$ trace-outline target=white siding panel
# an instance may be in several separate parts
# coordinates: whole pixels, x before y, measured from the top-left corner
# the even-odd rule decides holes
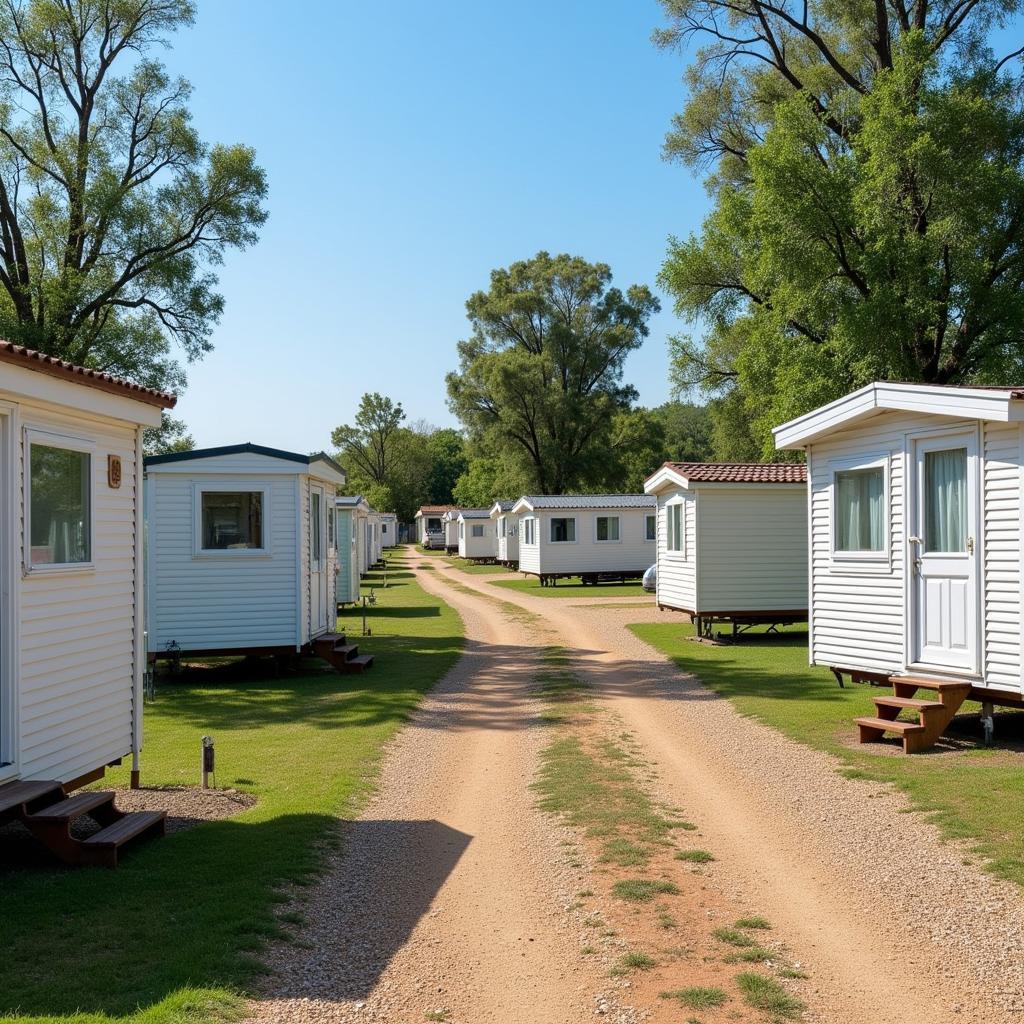
[[[696,543],[697,499],[695,494],[678,489],[659,494],[657,513],[657,602],[660,606],[689,611],[696,610],[697,547]],[[669,552],[667,548],[667,536],[666,501],[680,497],[684,499],[685,544],[683,552]]]
[[[657,560],[657,543],[645,540],[645,516],[655,511],[652,507],[641,509],[618,509],[604,510],[586,509],[544,510],[538,513],[538,558],[533,572],[574,574],[625,571],[643,572]],[[596,542],[596,520],[599,515],[618,516],[620,520],[620,542]],[[576,518],[576,541],[572,543],[550,542],[551,518]],[[521,544],[520,569],[525,569]]]

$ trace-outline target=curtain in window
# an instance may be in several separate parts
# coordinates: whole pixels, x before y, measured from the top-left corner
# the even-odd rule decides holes
[[[836,548],[840,551],[883,551],[885,547],[884,488],[884,474],[882,468],[844,472],[836,474],[837,500]]]
[[[925,457],[925,540],[926,550],[932,552],[963,552],[966,548],[967,497],[966,486],[966,473],[967,454],[965,448],[944,451],[926,452]]]

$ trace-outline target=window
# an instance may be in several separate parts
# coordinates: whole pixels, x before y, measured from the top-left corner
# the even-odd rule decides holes
[[[523,544],[528,546],[536,544],[536,520],[533,518],[526,518],[522,520],[523,530]]]
[[[576,541],[575,530],[576,522],[575,518],[559,517],[551,518],[550,525],[550,538],[552,543],[571,543]]]
[[[667,551],[685,553],[685,522],[684,505],[680,501],[666,506],[667,544]]]
[[[427,532],[439,532],[442,528],[442,522],[441,518],[431,517],[427,519]]]
[[[484,538],[484,525],[472,525],[472,536],[475,538]]]
[[[387,534],[387,523],[382,523],[381,528],[382,534],[385,535]]]
[[[263,548],[263,493],[244,491],[205,491],[201,493],[202,550],[257,550]]]
[[[883,466],[837,471],[834,478],[835,503],[834,546],[836,552],[851,553],[873,552],[877,553],[885,551],[886,517],[884,502],[885,479]]]
[[[925,452],[925,508],[924,551],[940,553],[961,553],[967,551],[967,448]]]
[[[598,516],[596,519],[596,542],[616,542],[620,540],[620,520],[618,516]]]
[[[498,523],[499,535],[502,539],[506,537],[506,521],[505,517],[499,517]]]
[[[460,540],[464,538],[464,523],[459,522],[458,527],[458,536]]]
[[[87,453],[32,442],[30,446],[30,505],[29,510],[30,566],[80,564],[91,561],[91,517],[90,498],[91,456]]]
[[[330,512],[330,506],[327,518],[328,522],[328,546],[334,548],[334,536],[335,532],[334,525],[334,515]]]
[[[649,542],[657,540],[657,519],[655,514],[647,514],[645,517],[645,540]]]
[[[311,554],[312,560],[318,567],[322,560],[322,537],[321,494],[317,491],[312,491],[310,497],[311,537]]]

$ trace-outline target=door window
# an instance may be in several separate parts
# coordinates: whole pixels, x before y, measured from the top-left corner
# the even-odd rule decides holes
[[[947,450],[926,452],[924,471],[924,540],[926,553],[961,553],[967,551],[967,452],[965,447]]]
[[[322,534],[321,511],[321,494],[315,491],[311,495],[311,529],[312,559],[318,568],[322,559]]]

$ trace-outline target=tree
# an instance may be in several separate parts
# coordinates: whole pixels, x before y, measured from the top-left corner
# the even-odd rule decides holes
[[[896,378],[940,384],[1018,380],[1024,365],[1024,118],[1018,82],[1011,75],[1024,49],[994,55],[985,34],[1020,10],[1019,0],[868,0],[841,4],[787,0],[662,0],[670,25],[656,36],[663,46],[703,42],[688,72],[689,100],[667,137],[666,154],[710,171],[707,183],[715,204],[699,235],[672,241],[660,278],[682,317],[708,325],[705,340],[675,339],[676,383],[724,399],[712,415],[745,429],[757,451],[773,456],[769,427],[874,379]]]
[[[637,393],[622,383],[624,360],[646,338],[648,319],[660,305],[646,286],[633,285],[624,293],[611,286],[612,272],[605,263],[590,264],[578,257],[541,252],[532,258],[492,272],[489,290],[475,293],[466,301],[472,336],[458,344],[460,370],[447,376],[450,407],[467,428],[474,443],[482,443],[515,463],[533,490],[556,494],[583,483],[600,470],[614,414],[629,408]]]
[[[353,426],[346,424],[336,427],[331,436],[332,442],[340,451],[340,457],[355,477],[362,477],[375,484],[386,484],[397,457],[397,450],[393,442],[405,415],[401,405],[377,393],[367,393],[362,396]]]
[[[194,450],[196,446],[193,437],[187,433],[187,424],[163,412],[161,426],[147,429],[143,431],[143,451],[145,456],[164,454]]]
[[[195,19],[191,0],[0,0],[0,330],[7,338],[78,363],[122,375],[145,385],[171,389],[183,384],[183,375],[171,352],[177,346],[189,360],[203,356],[224,306],[212,268],[221,263],[227,250],[252,245],[265,218],[266,179],[250,148],[240,145],[209,145],[201,141],[189,118],[190,84],[172,76],[148,52]]]
[[[650,410],[638,408],[619,412],[613,417],[602,474],[590,480],[587,489],[594,492],[627,493],[643,492],[644,481],[667,459],[664,427],[656,414]]]
[[[427,447],[431,465],[428,486],[427,501],[438,504],[450,504],[453,500],[453,490],[460,477],[468,468],[468,461],[466,457],[464,439],[460,432],[452,428],[442,428],[429,431]]]
[[[664,436],[665,456],[667,460],[682,462],[697,462],[708,461],[713,457],[712,418],[708,407],[680,401],[671,401],[651,410],[651,414],[660,425]]]

